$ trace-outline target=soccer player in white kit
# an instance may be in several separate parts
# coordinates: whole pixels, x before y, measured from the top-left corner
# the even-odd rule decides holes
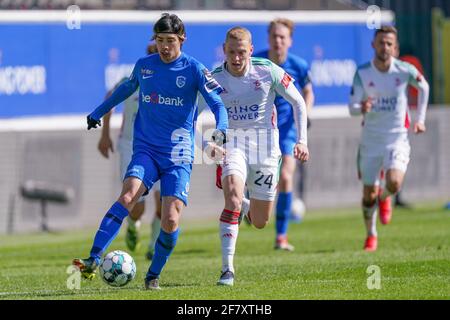
[[[376,225],[377,200],[380,207],[380,215],[383,211],[388,217],[379,217],[389,222],[391,212],[382,210],[383,202],[401,189],[404,177],[410,157],[410,146],[408,138],[408,130],[411,120],[408,108],[407,93],[407,86],[411,85],[417,88],[419,93],[417,111],[412,130],[417,134],[425,132],[425,119],[429,93],[429,85],[425,79],[414,66],[396,59],[394,56],[398,42],[396,28],[388,26],[384,26],[376,31],[372,46],[376,54],[372,61],[361,66],[357,70],[354,77],[349,106],[349,110],[352,116],[363,115],[363,125],[361,141],[358,154],[358,165],[363,185],[363,194],[362,205],[367,232],[367,236],[364,247],[365,251],[376,251],[378,243]],[[384,171],[386,184],[382,190],[377,184],[381,169]]]
[[[222,254],[222,273],[217,285],[234,285],[234,269],[233,262],[243,201],[244,189],[246,184],[250,198],[249,210],[247,217],[256,228],[264,228],[269,220],[276,194],[281,156],[274,101],[276,94],[283,96],[293,107],[298,139],[294,148],[294,157],[303,162],[307,161],[310,155],[307,146],[307,119],[305,102],[293,83],[293,79],[281,68],[268,59],[251,57],[253,50],[251,35],[247,29],[238,26],[228,30],[223,48],[227,60],[211,73],[223,89],[221,96],[228,113],[229,126],[222,174],[221,178],[225,201],[225,206],[220,218],[220,231]]]
[[[123,118],[117,146],[120,156],[120,178],[124,178],[128,165],[131,160],[133,152],[133,130],[134,122],[138,109],[138,91],[137,91],[124,101]],[[139,233],[141,218],[145,210],[145,202],[144,197],[141,197],[127,218],[128,225],[125,238],[126,244],[129,250],[134,251],[139,247],[140,238]],[[161,224],[161,205],[159,181],[153,185],[155,205],[155,214],[152,221],[151,228],[150,240],[146,256],[150,260],[152,259],[155,244],[158,237]],[[104,116],[104,124],[102,128],[102,133],[98,145],[98,149],[105,158],[109,158],[109,151],[114,152],[113,143],[110,134],[110,119],[112,114],[112,110]],[[152,43],[147,46],[147,54],[157,53],[156,45]],[[128,78],[124,78],[112,89],[106,94],[107,99],[115,89]]]

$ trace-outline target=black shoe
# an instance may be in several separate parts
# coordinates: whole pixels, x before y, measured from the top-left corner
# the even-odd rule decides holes
[[[234,274],[232,271],[228,270],[221,274],[219,281],[218,280],[217,285],[229,286],[233,286],[234,282]]]

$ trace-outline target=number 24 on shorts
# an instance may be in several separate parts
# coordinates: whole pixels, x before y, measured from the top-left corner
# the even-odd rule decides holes
[[[263,184],[267,185],[269,189],[271,189],[273,184],[273,174],[265,175],[260,171],[259,170],[255,173],[260,176],[254,181],[254,185],[255,184],[259,186],[262,186]]]

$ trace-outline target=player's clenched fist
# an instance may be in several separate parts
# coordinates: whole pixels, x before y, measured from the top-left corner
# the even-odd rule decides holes
[[[369,97],[367,100],[361,102],[361,112],[364,114],[370,112],[372,108],[372,98]]]
[[[302,162],[307,162],[309,159],[309,151],[307,146],[301,143],[299,143],[294,146],[294,157]]]
[[[418,122],[416,122],[413,129],[416,134],[424,133],[426,130],[425,124]]]

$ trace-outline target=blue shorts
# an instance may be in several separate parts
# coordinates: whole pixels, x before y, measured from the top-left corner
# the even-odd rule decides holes
[[[133,155],[124,178],[133,177],[140,179],[144,184],[147,189],[146,194],[159,179],[160,181],[161,197],[168,196],[173,196],[183,201],[186,207],[189,190],[189,185],[192,168],[192,164],[186,164],[174,165],[166,167],[162,167],[149,152],[143,151],[136,151]]]
[[[278,126],[279,132],[279,142],[280,150],[283,156],[288,155],[293,156],[293,150],[297,140],[297,134],[296,130],[295,123],[294,121],[288,121]]]

